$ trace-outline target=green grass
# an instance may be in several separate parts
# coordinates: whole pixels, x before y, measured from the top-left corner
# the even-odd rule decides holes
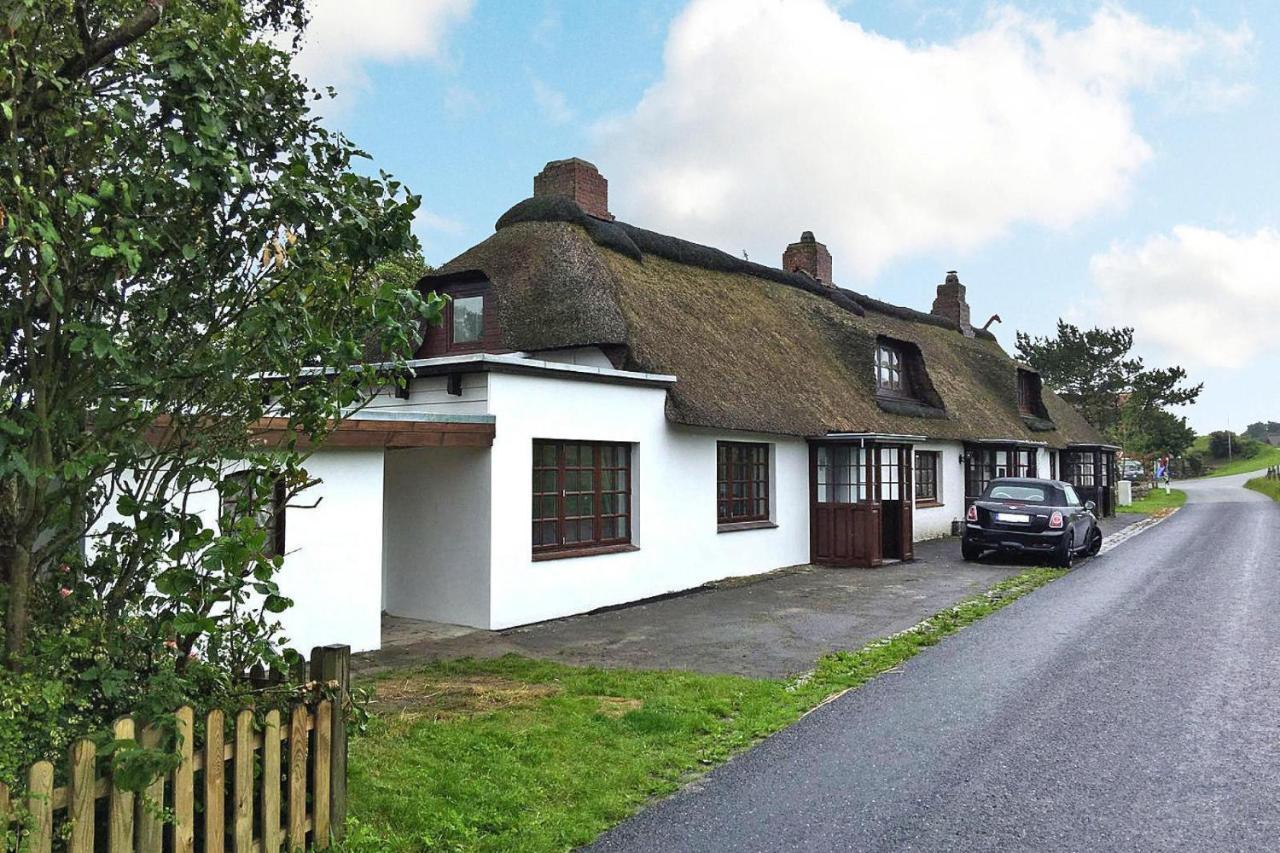
[[[1248,488],[1266,495],[1277,501],[1280,501],[1280,480],[1276,479],[1270,479],[1263,477],[1248,480],[1245,485]]]
[[[1129,506],[1117,506],[1117,511],[1126,513],[1131,512],[1152,515],[1158,511],[1177,508],[1185,504],[1187,497],[1186,493],[1180,490],[1173,489],[1167,496],[1162,486],[1152,489],[1146,496]]]
[[[398,707],[374,715],[368,734],[350,742],[350,828],[345,850],[563,850],[586,843],[657,796],[665,795],[787,725],[832,696],[861,685],[952,634],[1065,573],[1059,569],[1029,569],[906,630],[861,648],[822,656],[810,673],[793,680],[773,680],[667,671],[632,671],[577,667],[511,656],[489,661],[464,660],[395,671],[374,684],[380,703]]]
[[[1269,446],[1265,446],[1253,457],[1236,459],[1216,465],[1209,475],[1214,477],[1227,476],[1262,470],[1275,466],[1280,466],[1280,447]]]

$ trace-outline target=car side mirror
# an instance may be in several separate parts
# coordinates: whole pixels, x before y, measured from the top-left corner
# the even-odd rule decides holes
[[[1084,508],[1092,513],[1096,508],[1096,504],[1092,501],[1085,501]]]

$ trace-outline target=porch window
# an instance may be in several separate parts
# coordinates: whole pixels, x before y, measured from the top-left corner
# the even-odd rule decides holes
[[[284,479],[261,472],[240,471],[226,476],[219,487],[220,509],[220,526],[224,532],[228,532],[240,523],[240,519],[252,516],[256,528],[266,532],[263,555],[268,558],[284,556],[286,548],[286,527],[285,523],[287,496]],[[269,496],[261,493],[271,490]]]
[[[768,521],[770,512],[769,503],[770,497],[769,446],[765,444],[730,442],[717,442],[717,516],[719,524],[734,524],[742,522]]]
[[[535,440],[533,450],[533,550],[535,554],[562,551],[569,552],[602,547],[629,545],[631,541],[631,449],[629,444]]]
[[[938,483],[940,453],[935,451],[918,451],[915,455],[915,498],[918,503],[925,504],[940,503]]]
[[[1037,451],[1033,448],[1021,448],[1014,451],[1014,466],[1012,476],[1033,478],[1037,477]]]
[[[818,446],[816,454],[816,485],[818,502],[847,504],[867,500],[868,496],[865,475],[865,450],[858,447],[838,445],[834,446]]]
[[[906,395],[908,391],[905,379],[903,353],[901,349],[883,341],[877,345],[877,361],[876,365],[877,387],[880,392],[896,395]]]
[[[1096,486],[1095,477],[1095,461],[1093,452],[1065,452],[1065,481],[1076,487],[1092,487]]]

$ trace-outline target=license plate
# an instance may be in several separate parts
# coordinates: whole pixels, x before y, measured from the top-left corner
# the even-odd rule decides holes
[[[996,517],[998,521],[1016,523],[1029,523],[1031,519],[1029,515],[1016,513],[997,513]]]

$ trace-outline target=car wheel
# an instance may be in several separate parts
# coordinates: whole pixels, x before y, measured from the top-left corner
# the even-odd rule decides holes
[[[1070,531],[1064,535],[1062,541],[1055,556],[1055,565],[1060,568],[1069,569],[1074,566],[1075,552],[1074,533]]]
[[[982,549],[967,542],[962,542],[962,556],[964,560],[970,562],[977,561],[982,556]]]
[[[1103,542],[1103,535],[1100,529],[1095,526],[1092,530],[1090,536],[1090,544],[1087,552],[1089,556],[1095,556],[1100,552]]]

